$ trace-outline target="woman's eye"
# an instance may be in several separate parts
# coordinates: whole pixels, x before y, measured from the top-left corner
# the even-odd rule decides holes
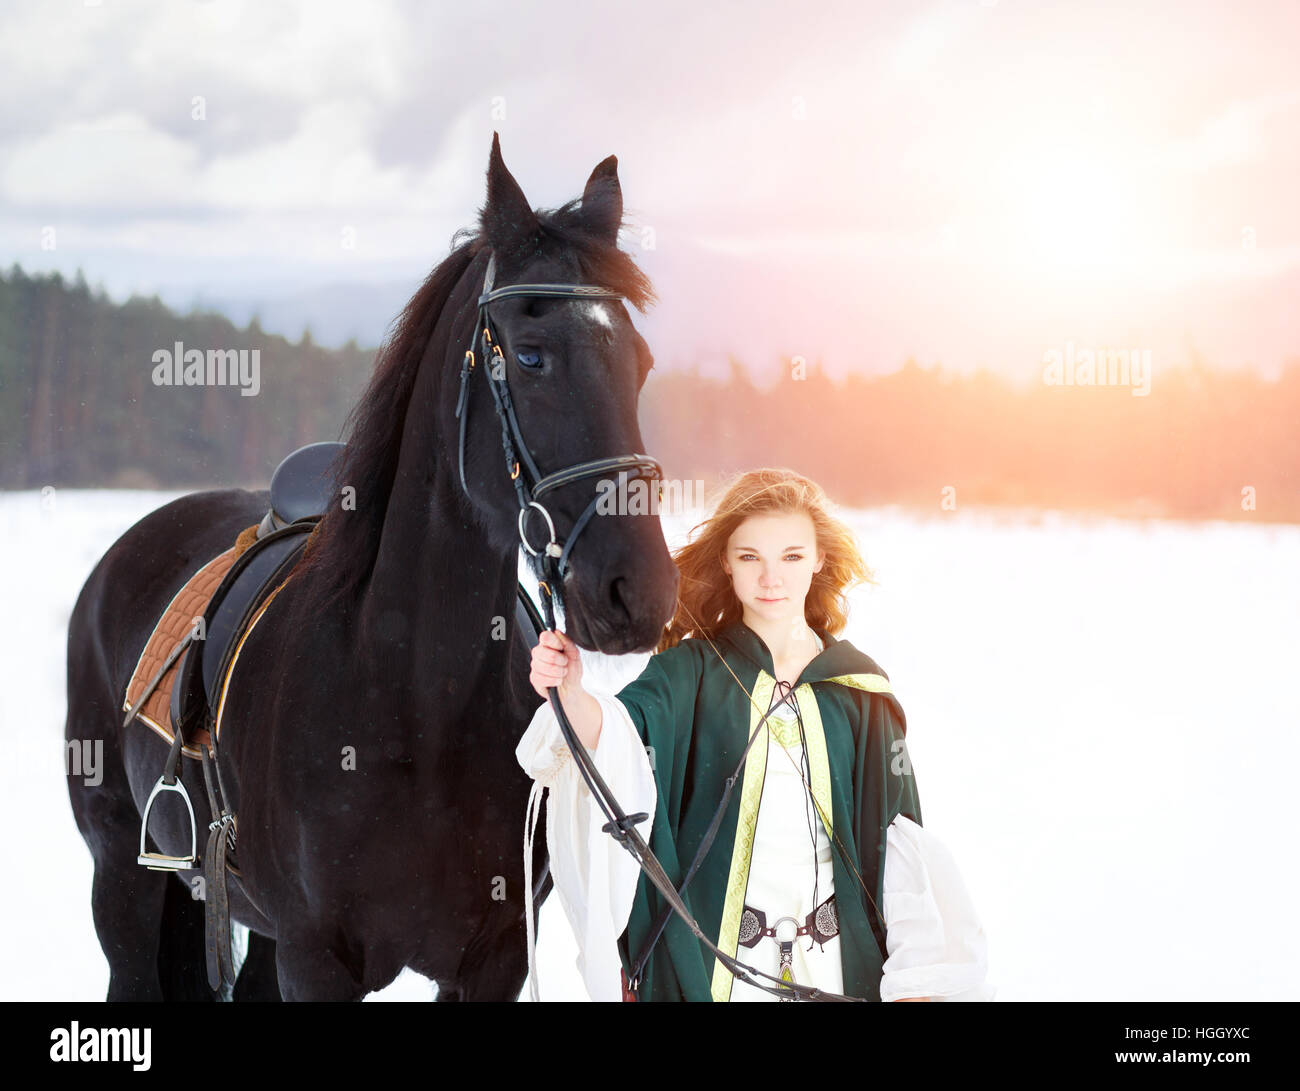
[[[541,354],[537,352],[527,351],[521,351],[516,354],[517,360],[521,366],[529,368],[539,368],[541,365]]]

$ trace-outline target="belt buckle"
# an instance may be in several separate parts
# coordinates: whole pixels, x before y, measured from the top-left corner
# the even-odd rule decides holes
[[[790,916],[784,916],[776,920],[766,932],[780,943],[792,943],[796,938],[807,933],[806,927],[801,927],[798,921]],[[784,939],[779,935],[780,926],[787,921],[794,926],[794,932]]]

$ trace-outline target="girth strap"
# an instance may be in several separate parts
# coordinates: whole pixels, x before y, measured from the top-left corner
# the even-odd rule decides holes
[[[221,773],[217,770],[218,785],[214,788],[212,767],[217,763],[209,746],[202,746],[201,753],[205,784],[213,820],[209,824],[210,831],[203,863],[205,890],[205,949],[208,983],[215,992],[221,989],[223,982],[233,988],[236,976],[233,965],[227,882],[227,856],[233,836],[233,816],[224,807],[224,789],[219,804],[217,790]]]
[[[232,955],[227,880],[227,856],[228,845],[224,829],[218,824],[210,831],[204,861],[205,903],[205,951],[208,984],[213,991],[219,991],[224,983],[233,987],[235,980]]]

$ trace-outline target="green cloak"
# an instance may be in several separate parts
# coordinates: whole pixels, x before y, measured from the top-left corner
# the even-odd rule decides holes
[[[794,682],[806,734],[813,795],[820,815],[829,815],[844,994],[877,1002],[885,950],[885,922],[875,907],[882,907],[886,829],[900,813],[921,824],[919,800],[905,745],[905,717],[883,670],[851,644],[816,629],[825,646]],[[618,693],[649,752],[658,791],[650,846],[676,887],[695,855],[753,730],[769,706],[775,685],[772,656],[764,641],[743,622],[736,622],[713,641],[691,638],[652,656],[642,674]],[[749,752],[715,839],[683,898],[705,934],[732,957],[737,957],[739,926],[767,760],[767,725]],[[644,1000],[729,1001],[734,978],[673,913],[643,975],[639,997]],[[665,901],[641,874],[627,928],[618,943],[625,973],[642,950]]]

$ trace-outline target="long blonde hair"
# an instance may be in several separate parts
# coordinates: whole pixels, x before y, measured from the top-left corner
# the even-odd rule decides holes
[[[847,590],[858,583],[876,583],[859,551],[854,533],[835,513],[822,487],[807,478],[785,468],[763,468],[732,475],[711,517],[691,529],[693,540],[672,554],[681,575],[677,608],[655,651],[662,651],[691,636],[712,638],[743,617],[743,608],[722,565],[728,542],[735,529],[752,515],[806,513],[814,524],[817,553],[825,552],[823,568],[814,574],[805,601],[805,622],[834,635],[842,631],[847,623]]]

